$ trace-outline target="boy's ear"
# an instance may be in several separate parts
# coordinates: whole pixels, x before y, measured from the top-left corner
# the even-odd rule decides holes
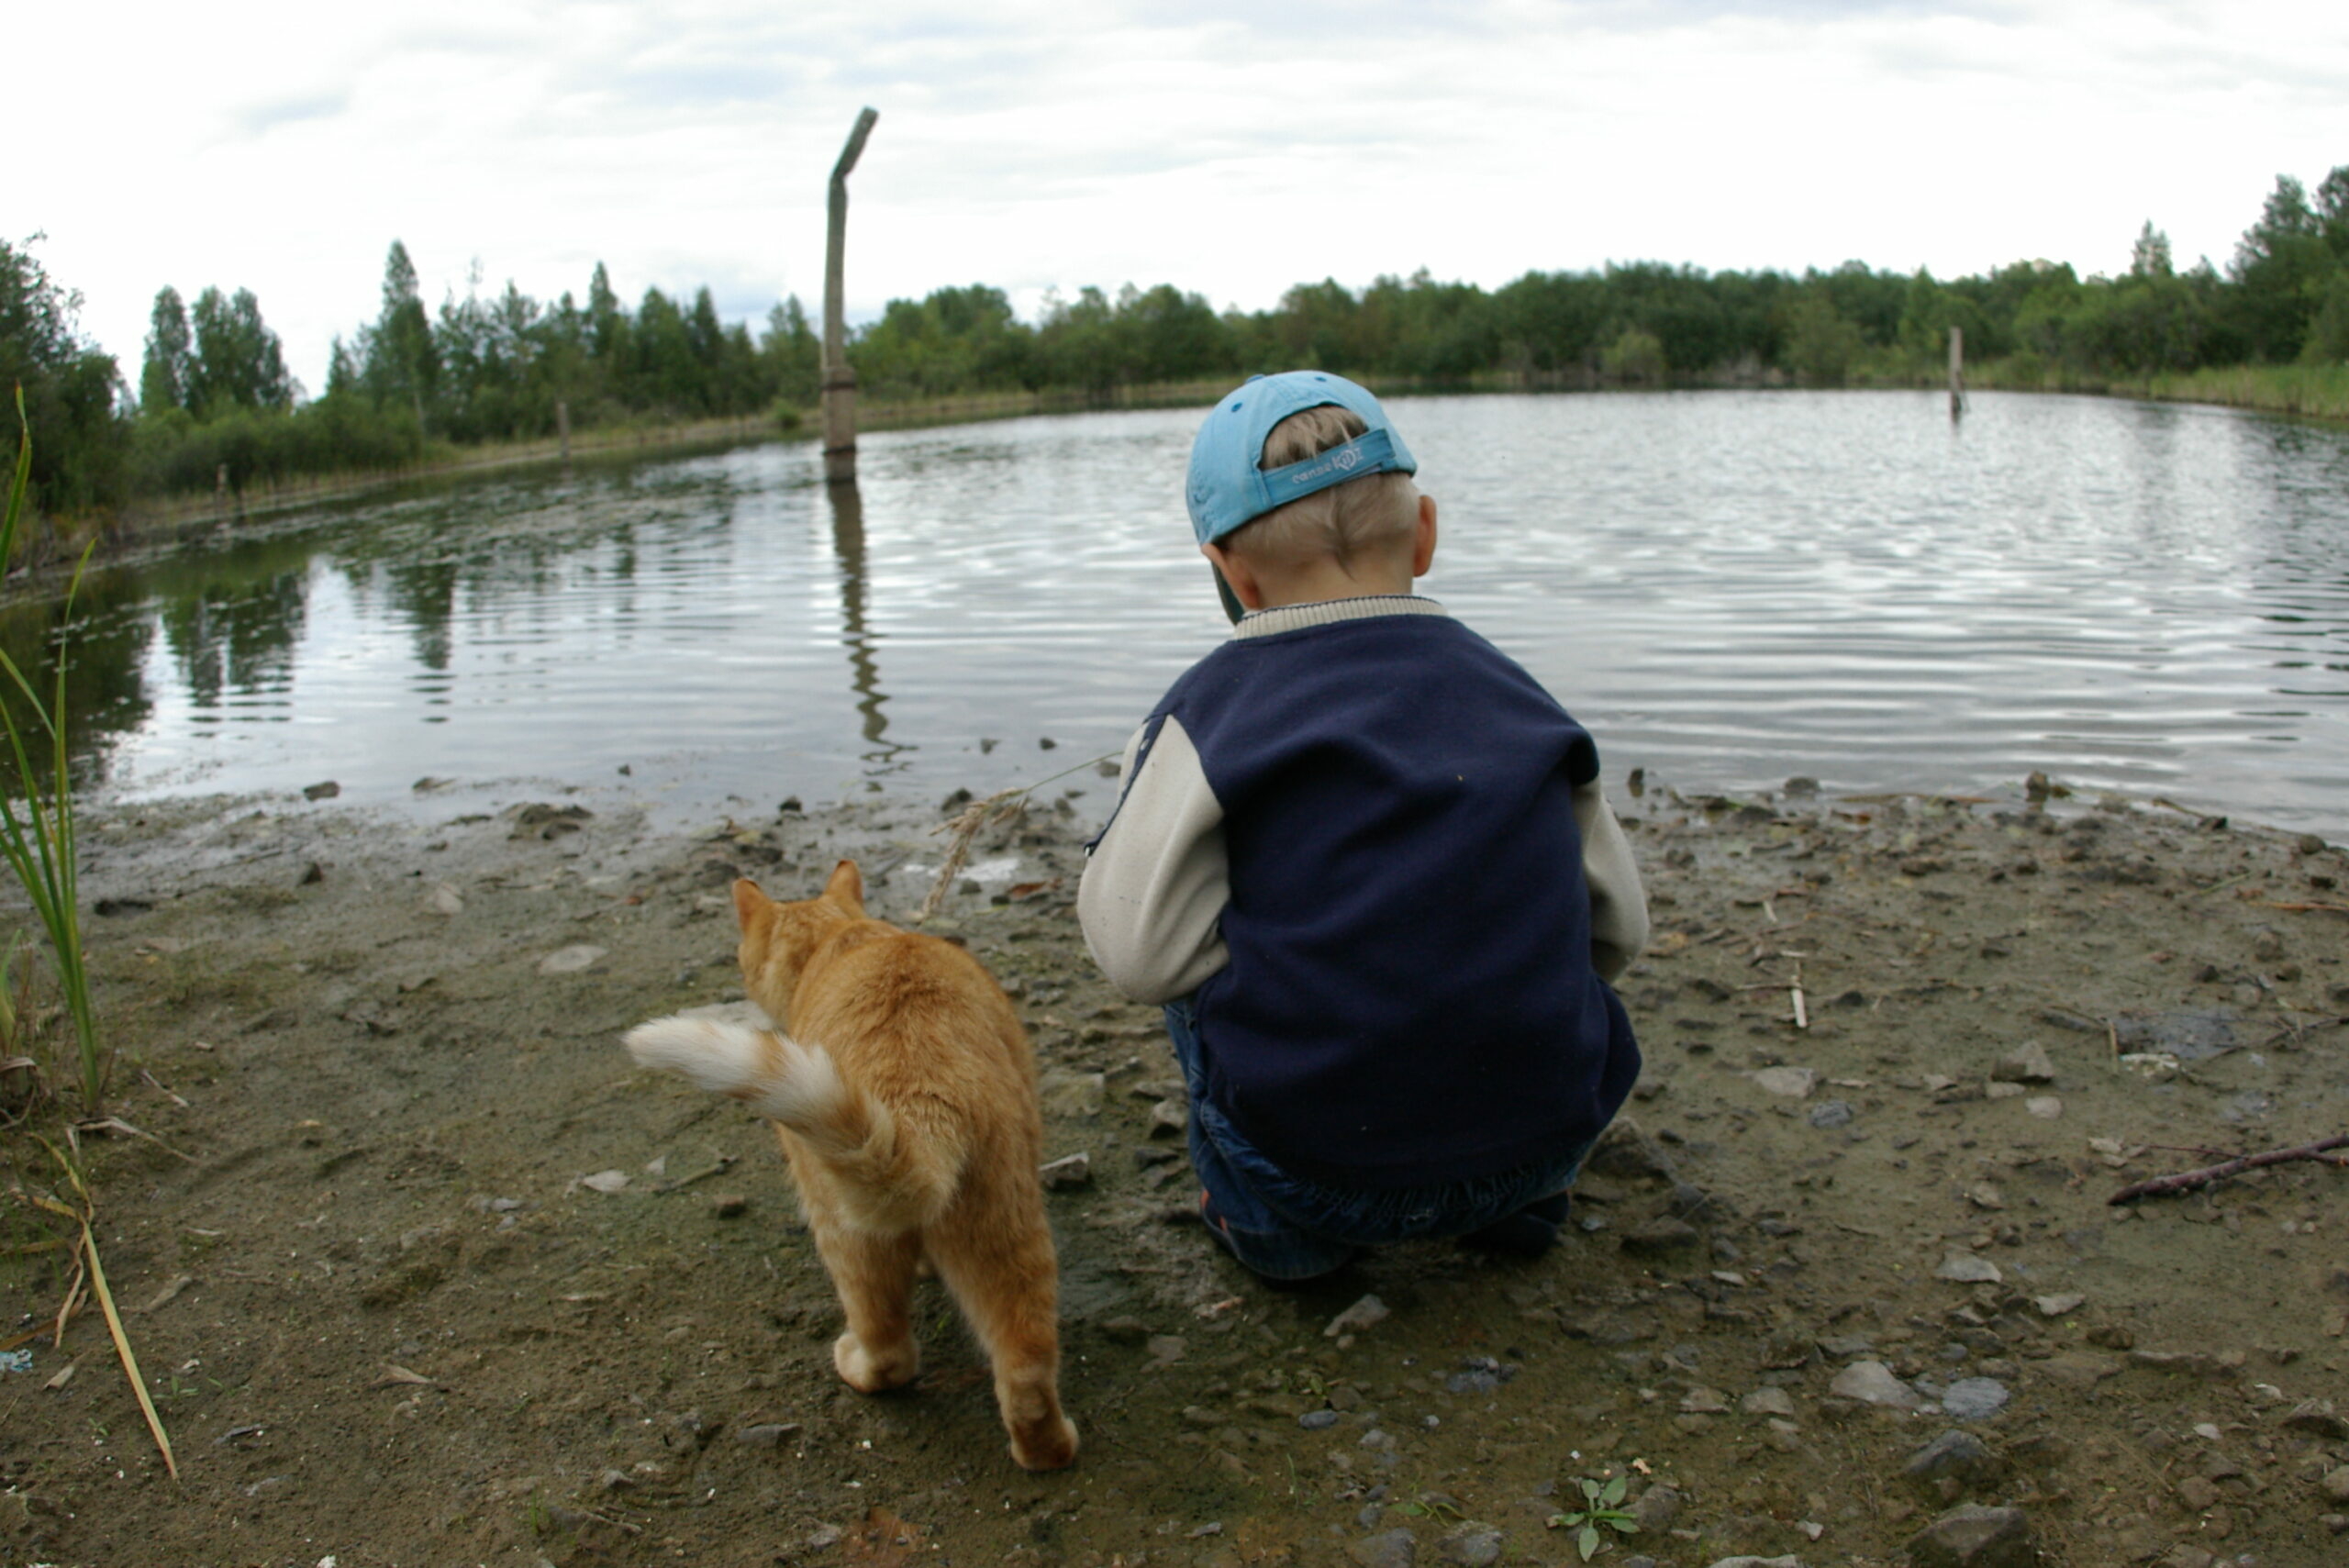
[[[754,882],[746,878],[737,878],[732,884],[732,894],[740,928],[746,933],[751,930],[754,919],[761,911],[771,906],[773,902]]]
[[[1247,560],[1226,550],[1217,542],[1207,542],[1199,546],[1202,554],[1211,562],[1223,580],[1244,608],[1251,611],[1264,608],[1263,589],[1255,573]]]
[[[863,887],[860,871],[853,860],[842,859],[837,864],[826,886],[824,896],[849,908],[852,912],[861,917],[863,912]]]
[[[1411,575],[1415,578],[1425,575],[1431,567],[1437,541],[1437,506],[1434,498],[1422,493],[1418,499],[1418,510],[1414,524]]]

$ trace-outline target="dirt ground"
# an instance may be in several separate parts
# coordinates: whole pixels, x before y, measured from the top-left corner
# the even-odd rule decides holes
[[[726,882],[740,872],[801,896],[841,854],[864,864],[880,915],[908,917],[938,862],[936,802],[772,810],[694,839],[564,804],[385,820],[291,799],[112,808],[86,821],[89,937],[119,1116],[154,1138],[91,1142],[104,1260],[181,1465],[169,1481],[94,1309],[0,1374],[0,1562],[72,1564],[1183,1564],[1574,1563],[1580,1481],[1626,1477],[1636,1535],[1605,1529],[1601,1562],[1949,1563],[2337,1565],[2349,1560],[2349,1169],[2276,1164],[2203,1193],[2108,1206],[2128,1181],[2349,1130],[2349,857],[2313,840],[2204,821],[2154,803],[2000,800],[1623,797],[1653,902],[1657,940],[1622,986],[1649,1063],[1635,1101],[1585,1176],[1570,1240],[1538,1263],[1404,1247],[1308,1289],[1273,1290],[1243,1275],[1187,1220],[1181,1140],[1152,1121],[1176,1078],[1154,1011],[1118,1000],[1089,965],[1071,909],[1083,829],[1062,804],[982,842],[941,920],[1008,983],[1040,1047],[1050,1156],[1088,1155],[1090,1178],[1049,1196],[1063,1262],[1066,1396],[1086,1446],[1074,1471],[1030,1477],[1010,1464],[977,1354],[939,1296],[914,1390],[865,1399],[831,1373],[836,1312],[769,1136],[738,1106],[635,1069],[617,1037],[641,1018],[739,997]],[[54,1316],[66,1289],[57,1252],[0,1256],[7,1334]],[[23,1132],[6,1135],[12,1250],[49,1234],[21,1195],[51,1180]]]

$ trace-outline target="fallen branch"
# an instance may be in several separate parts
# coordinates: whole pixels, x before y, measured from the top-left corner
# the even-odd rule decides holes
[[[2124,1188],[2108,1199],[2109,1206],[2116,1206],[2142,1197],[2183,1192],[2207,1185],[2250,1169],[2304,1159],[2349,1169],[2349,1155],[2327,1152],[2349,1147],[2349,1134],[2342,1134],[2299,1146],[2233,1158],[2205,1168],[2147,1180]]]

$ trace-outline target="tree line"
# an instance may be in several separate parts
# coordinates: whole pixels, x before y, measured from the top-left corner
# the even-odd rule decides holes
[[[1222,310],[1172,284],[1050,295],[1034,322],[1020,320],[1002,289],[976,284],[894,301],[854,333],[849,352],[866,396],[881,401],[1056,391],[1107,401],[1129,390],[1312,364],[1386,384],[1553,387],[1920,383],[1939,376],[1951,327],[1962,328],[1969,362],[1991,361],[2010,384],[2054,377],[2128,379],[2223,365],[2349,362],[2349,164],[2316,185],[2280,175],[2226,265],[2176,266],[2166,236],[2146,222],[2124,273],[2081,277],[2070,264],[2032,261],[1949,280],[1846,263],[1831,271],[1708,271],[1650,261],[1527,274],[1499,287],[1384,275],[1358,291],[1332,280],[1297,284],[1266,311]],[[78,333],[79,295],[48,278],[31,247],[0,240],[0,387],[22,383],[35,429],[38,500],[51,511],[100,510],[134,496],[209,489],[224,467],[238,485],[308,473],[412,465],[436,449],[548,437],[557,428],[759,416],[790,424],[818,398],[819,339],[796,297],[777,304],[758,328],[721,320],[707,286],[685,301],[651,287],[630,307],[598,263],[584,293],[542,303],[512,285],[484,294],[477,266],[465,293],[428,308],[406,247],[391,243],[375,314],[335,342],[324,389],[306,396],[250,290],[157,293],[135,393],[117,363]]]

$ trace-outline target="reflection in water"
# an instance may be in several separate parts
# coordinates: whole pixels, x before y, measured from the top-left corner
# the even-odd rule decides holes
[[[888,695],[881,690],[874,646],[881,639],[868,631],[866,621],[867,564],[863,495],[855,481],[827,484],[841,608],[842,643],[849,651],[852,689],[861,718],[863,738],[873,748],[863,754],[865,762],[877,765],[875,771],[886,771],[905,747],[886,741]]]
[[[139,673],[152,633],[134,595],[127,595],[120,584],[100,581],[85,585],[71,622],[72,658],[65,670],[66,741],[75,784],[85,789],[104,781],[108,755],[117,743],[146,723],[152,710]],[[56,649],[61,633],[68,630],[61,602],[12,605],[0,613],[0,646],[39,695],[44,712],[53,706],[57,696]],[[24,740],[37,778],[44,789],[50,783],[51,751],[39,719],[11,682],[0,681],[0,695]],[[0,786],[14,795],[23,794],[14,756],[0,745]]]
[[[283,521],[263,536],[99,575],[83,591],[70,699],[79,776],[128,792],[289,790],[333,777],[346,800],[453,809],[408,787],[427,773],[509,801],[518,789],[604,788],[691,816],[777,790],[812,801],[890,787],[985,792],[1035,782],[1063,758],[1115,751],[1167,684],[1229,632],[1190,547],[1180,485],[1195,417],[1178,409],[878,434],[863,448],[860,487],[825,487],[812,446],[778,445],[386,493]],[[2349,832],[2349,433],[2196,408],[1983,393],[1954,430],[1931,393],[1418,397],[1398,406],[1447,528],[1427,590],[1551,686],[1600,738],[1612,777],[1635,765],[1684,789],[1766,790],[1800,773],[1834,790],[2008,790],[2034,768],[2084,789],[2120,787],[2332,834]],[[0,641],[46,690],[53,605],[0,610]],[[1085,780],[1079,810],[1106,811],[1115,788]]]
[[[195,594],[165,603],[160,617],[166,641],[180,667],[192,701],[198,709],[217,710],[225,701],[283,692],[290,685],[294,659],[306,619],[306,574],[290,571],[248,582],[207,584]]]

